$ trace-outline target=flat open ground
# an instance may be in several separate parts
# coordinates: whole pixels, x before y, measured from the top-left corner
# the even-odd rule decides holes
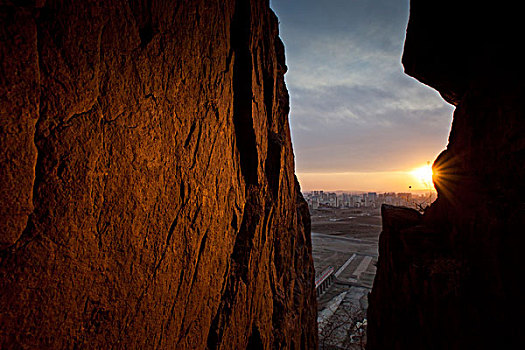
[[[345,209],[311,209],[313,257],[317,276],[330,266],[333,266],[336,272],[335,282],[318,298],[318,304],[320,331],[320,347],[323,348],[323,340],[336,348],[360,348],[357,344],[350,344],[348,337],[349,330],[342,326],[337,332],[330,332],[330,339],[325,339],[328,328],[352,315],[364,319],[368,305],[367,296],[372,286],[375,273],[378,251],[378,240],[381,229],[381,223],[380,210],[375,208]]]

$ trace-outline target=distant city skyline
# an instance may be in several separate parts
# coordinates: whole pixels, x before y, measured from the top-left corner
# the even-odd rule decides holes
[[[452,117],[453,107],[442,100],[438,93],[403,73],[401,57],[408,14],[408,0],[329,0],[321,2],[314,0],[271,0],[270,4],[280,19],[280,35],[285,45],[288,70],[286,79],[291,101],[290,121],[296,161],[296,173],[304,191],[319,189],[369,191],[407,191],[411,185],[413,189],[426,189],[412,174],[412,170],[433,161],[446,145]]]
[[[357,194],[355,193],[342,192],[337,193],[325,191],[311,191],[302,193],[311,209],[330,208],[379,208],[384,204],[411,207],[418,210],[424,210],[430,203],[436,199],[436,192],[418,193],[404,192],[400,193],[388,192],[389,193],[366,192]]]

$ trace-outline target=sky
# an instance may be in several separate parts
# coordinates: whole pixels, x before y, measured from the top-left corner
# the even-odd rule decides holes
[[[296,172],[303,190],[391,191],[406,192],[411,185],[413,190],[429,187],[412,175],[414,169],[433,161],[446,146],[452,117],[453,107],[444,101],[437,92],[403,73],[401,58],[408,15],[408,0],[271,0],[270,5],[279,18],[280,35],[285,45],[288,70],[285,79],[290,95],[290,120],[296,163]]]

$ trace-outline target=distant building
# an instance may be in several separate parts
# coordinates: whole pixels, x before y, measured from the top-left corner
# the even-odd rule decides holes
[[[398,193],[397,196],[399,205],[398,203],[397,205],[406,206],[410,206],[412,203],[412,194],[410,193]]]
[[[366,202],[365,206],[368,207],[376,207],[377,201],[377,193],[375,192],[368,192],[366,195]]]
[[[387,192],[383,193],[369,192],[361,194],[354,194],[346,192],[341,193],[327,192],[320,190],[309,192],[304,192],[303,195],[308,204],[310,209],[327,208],[359,208],[363,207],[370,208],[377,208],[384,204],[412,207],[417,209],[423,206],[429,205],[435,200],[437,195],[433,192],[426,194],[401,193]]]
[[[362,200],[361,196],[355,195],[354,195],[350,198],[352,198],[351,202],[351,206],[355,208],[359,208],[361,205],[361,200]]]

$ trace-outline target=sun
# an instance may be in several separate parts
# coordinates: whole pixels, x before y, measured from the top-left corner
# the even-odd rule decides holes
[[[432,178],[433,174],[432,167],[430,164],[428,164],[417,168],[412,171],[411,170],[411,175],[417,180],[426,188],[429,188],[433,186]]]

